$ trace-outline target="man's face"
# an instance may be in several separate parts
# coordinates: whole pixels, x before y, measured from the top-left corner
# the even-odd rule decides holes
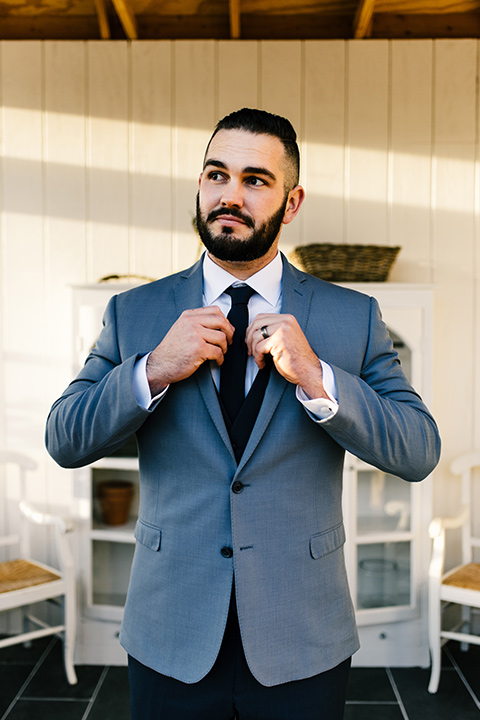
[[[248,262],[276,252],[281,228],[284,221],[290,193],[286,193],[284,185],[286,165],[284,147],[278,138],[264,134],[258,135],[242,130],[221,130],[213,138],[206,154],[204,168],[200,178],[197,199],[197,228],[204,245],[212,256],[220,260],[230,262]]]

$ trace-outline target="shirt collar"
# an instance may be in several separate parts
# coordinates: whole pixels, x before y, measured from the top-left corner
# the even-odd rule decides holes
[[[251,287],[269,303],[273,306],[277,305],[281,292],[281,284],[283,269],[281,255],[278,251],[275,258],[266,266],[246,280],[245,283]],[[203,265],[204,295],[206,305],[211,305],[222,295],[229,286],[239,282],[238,279],[213,262],[207,253],[205,253]]]

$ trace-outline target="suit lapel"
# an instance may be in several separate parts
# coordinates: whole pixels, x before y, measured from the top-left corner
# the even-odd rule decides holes
[[[294,315],[303,331],[305,331],[311,304],[312,296],[312,291],[308,284],[308,277],[298,271],[282,256],[283,260],[282,295],[282,313]]]
[[[296,319],[303,331],[305,331],[311,304],[312,292],[306,281],[309,277],[297,271],[282,255],[283,265],[282,288],[282,305],[281,312],[293,315]],[[239,470],[251,456],[261,439],[270,422],[277,407],[288,385],[288,381],[283,378],[273,366],[265,393],[264,400],[248,442],[239,464]]]
[[[174,296],[178,317],[186,310],[197,307],[203,307],[203,259],[200,259],[195,265],[180,274],[178,281],[174,287]],[[233,448],[226,428],[210,368],[209,363],[205,362],[193,375],[205,405],[220,436],[234,458]]]

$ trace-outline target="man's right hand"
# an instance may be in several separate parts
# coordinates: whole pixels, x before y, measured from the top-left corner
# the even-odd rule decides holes
[[[157,395],[171,383],[179,381],[191,376],[205,360],[213,360],[220,366],[223,362],[225,353],[233,338],[234,328],[216,305],[184,311],[149,357],[147,363],[147,376],[152,396]]]

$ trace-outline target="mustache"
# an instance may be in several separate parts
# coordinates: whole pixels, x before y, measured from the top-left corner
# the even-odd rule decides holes
[[[239,219],[252,229],[254,228],[254,223],[253,219],[248,216],[244,215],[241,211],[235,208],[219,208],[219,209],[211,211],[207,217],[207,222],[211,222],[219,216],[223,216],[230,215]]]

